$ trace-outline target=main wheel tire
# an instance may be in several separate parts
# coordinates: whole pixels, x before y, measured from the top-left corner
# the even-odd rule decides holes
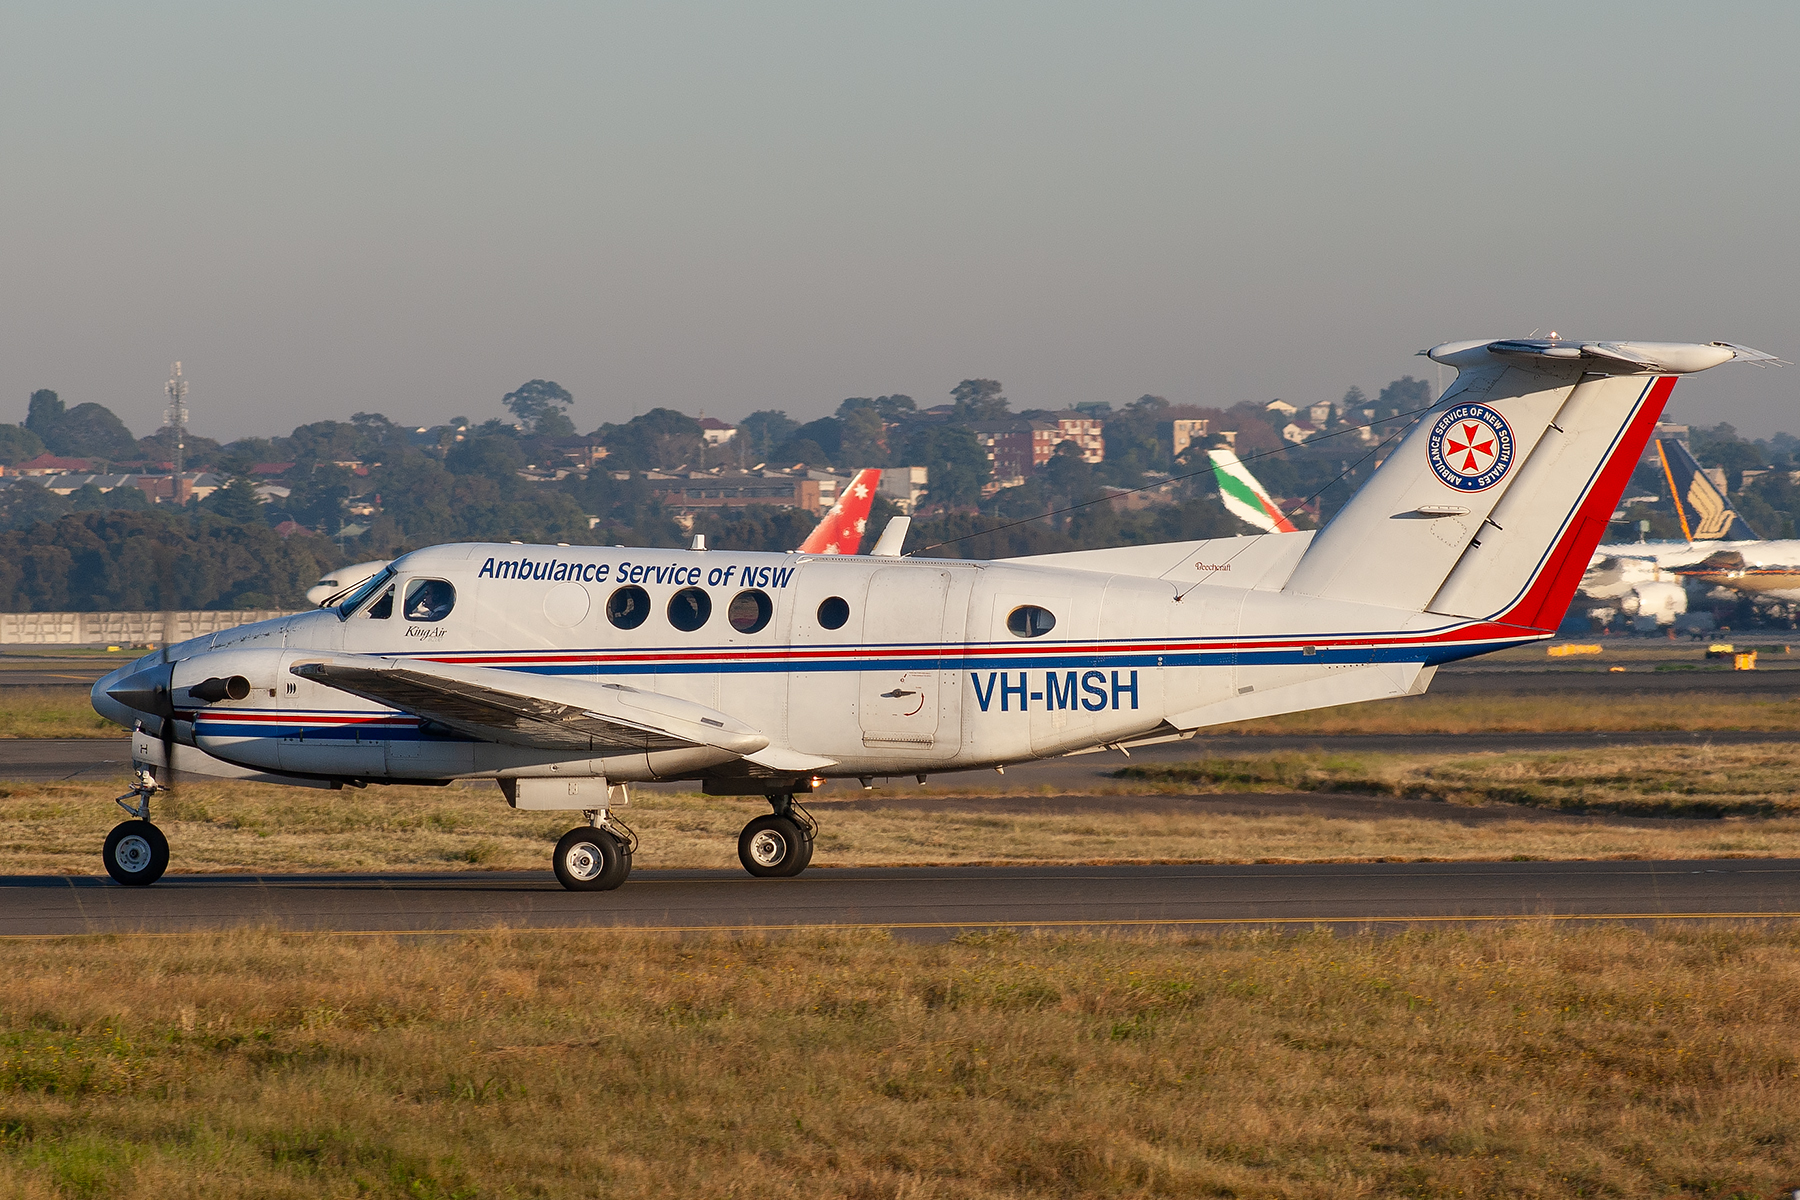
[[[156,826],[146,820],[130,820],[113,827],[105,841],[102,853],[107,873],[121,885],[138,887],[151,885],[163,875],[169,863],[170,853],[167,839]]]
[[[804,869],[811,859],[811,844],[797,823],[788,818],[772,814],[754,819],[746,825],[740,835],[738,847],[741,863],[750,874],[759,877],[791,877]]]
[[[589,826],[569,830],[558,842],[553,858],[553,869],[561,885],[571,891],[600,891],[617,889],[625,880],[631,868],[631,855],[611,833]]]
[[[614,890],[626,882],[632,867],[632,854],[627,845],[615,838],[614,841],[618,851],[617,863],[605,876],[600,890]]]

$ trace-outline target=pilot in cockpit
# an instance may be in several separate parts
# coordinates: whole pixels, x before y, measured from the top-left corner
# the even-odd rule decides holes
[[[414,621],[433,622],[441,620],[448,615],[454,606],[455,596],[454,589],[448,581],[434,579],[416,580],[409,588],[404,613],[407,620]]]

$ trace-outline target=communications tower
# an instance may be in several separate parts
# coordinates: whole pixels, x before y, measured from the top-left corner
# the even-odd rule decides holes
[[[170,402],[165,411],[165,424],[173,433],[175,446],[173,463],[175,491],[178,497],[184,464],[185,436],[188,411],[184,401],[189,387],[182,375],[182,364],[178,361],[172,365],[170,378],[164,387]]]

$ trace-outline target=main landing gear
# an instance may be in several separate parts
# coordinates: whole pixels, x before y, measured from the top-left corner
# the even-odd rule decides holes
[[[817,824],[803,807],[797,804],[790,793],[767,797],[775,812],[751,820],[741,832],[738,845],[740,861],[749,873],[758,877],[791,877],[799,874],[811,861]]]
[[[589,825],[570,830],[559,841],[553,855],[553,869],[558,880],[566,889],[574,891],[602,891],[616,889],[624,883],[629,874],[638,839],[629,827],[611,817],[607,809],[587,810]]]
[[[159,787],[147,772],[140,772],[134,789],[115,800],[133,818],[114,827],[107,836],[103,849],[103,859],[108,874],[122,886],[147,886],[157,881],[165,872],[169,863],[170,851],[166,837],[150,820],[149,799]],[[125,803],[135,796],[136,804]]]

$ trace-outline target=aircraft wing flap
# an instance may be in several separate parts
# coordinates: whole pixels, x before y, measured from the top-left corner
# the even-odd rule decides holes
[[[701,705],[616,684],[538,676],[489,668],[451,666],[356,655],[337,655],[329,659],[296,663],[290,669],[293,674],[412,714],[482,740],[546,749],[567,749],[600,754],[673,750],[710,746],[745,756],[767,747],[768,738],[727,715]]]

